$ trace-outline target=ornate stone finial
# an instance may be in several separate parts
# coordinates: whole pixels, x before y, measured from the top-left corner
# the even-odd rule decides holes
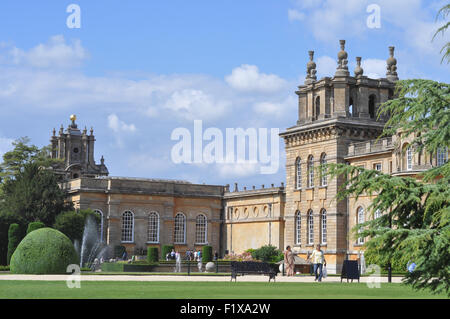
[[[101,161],[101,165],[104,165],[104,158],[102,154],[101,160],[99,161]]]
[[[396,81],[399,80],[397,72],[396,73],[397,69],[396,63],[397,65],[397,61],[394,57],[394,51],[395,47],[393,46],[389,46],[389,50],[390,56],[386,61],[387,65],[387,71],[386,75],[388,80],[392,81]]]
[[[91,137],[93,134],[93,127],[91,127],[90,132]]]
[[[305,79],[305,84],[311,83],[317,80],[316,73],[316,63],[313,61],[314,57],[314,51],[309,51],[309,56],[310,60],[307,64],[307,75]]]
[[[349,75],[348,68],[347,63],[348,65],[348,61],[347,59],[348,55],[346,51],[345,50],[345,40],[340,40],[340,43],[341,51],[338,52],[338,66],[335,75],[340,76],[347,76]]]
[[[73,115],[70,115],[70,120],[72,121],[72,125],[71,123],[70,127],[75,128],[77,128],[77,126],[75,122],[77,118],[75,114],[71,114]]]
[[[53,137],[55,137],[56,133],[56,131],[54,127],[52,133],[53,133]]]
[[[62,124],[61,125],[61,126],[59,130],[59,134],[62,135],[64,131],[64,128]]]
[[[233,184],[235,185],[234,192],[238,192],[238,183],[236,182]]]
[[[82,135],[86,135],[87,134],[87,130],[86,125],[85,127],[82,133],[84,134]]]
[[[356,78],[360,78],[363,74],[363,68],[361,66],[361,57],[356,57],[356,61],[357,65],[354,70],[355,76]]]

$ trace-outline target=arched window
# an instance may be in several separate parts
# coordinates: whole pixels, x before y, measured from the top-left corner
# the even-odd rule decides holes
[[[206,244],[207,242],[207,219],[205,215],[201,214],[196,217],[196,243],[199,244]]]
[[[326,244],[327,242],[327,213],[325,209],[323,209],[321,213],[321,242],[322,244]]]
[[[298,245],[302,244],[301,243],[301,215],[300,211],[297,211],[295,214],[295,243]]]
[[[375,212],[374,217],[376,219],[380,217],[381,217],[381,212],[378,208]]]
[[[156,212],[150,212],[149,216],[148,217],[148,239],[147,239],[149,243],[158,243],[159,241],[159,226],[160,228],[159,214]]]
[[[316,121],[319,117],[320,113],[320,97],[318,96],[315,101],[315,115]]]
[[[376,115],[375,103],[376,99],[375,95],[370,95],[369,98],[369,106],[368,104],[369,110],[369,115],[371,119],[375,119]]]
[[[308,244],[313,244],[314,242],[314,226],[313,215],[313,211],[311,210],[310,209],[307,215],[307,221],[308,239]]]
[[[99,227],[97,229],[100,241],[103,242],[103,233],[104,225],[103,216],[103,212],[101,210],[97,209],[95,209],[94,212],[100,217],[100,221],[97,226]]]
[[[321,171],[321,186],[327,186],[327,171],[326,166],[327,162],[326,155],[324,152],[321,157],[320,164],[321,164],[321,168],[320,173]]]
[[[175,216],[174,235],[174,243],[183,244],[185,243],[186,237],[186,218],[184,214],[183,213],[179,213]]]
[[[446,147],[441,147],[437,149],[437,166],[441,166],[445,164],[448,160],[448,148]]]
[[[409,170],[407,171],[412,170],[412,150],[411,146],[408,146],[406,150],[406,169]]]
[[[359,207],[357,210],[357,223],[360,224],[364,223],[365,219],[364,213],[364,209],[363,207]],[[364,242],[364,238],[362,237],[358,237],[357,243],[359,244],[363,244]],[[357,231],[359,232],[363,231],[361,230]]]
[[[296,159],[295,168],[296,172],[295,177],[296,177],[296,181],[295,185],[296,189],[301,189],[302,185],[302,180],[301,182],[302,177],[301,170],[301,159],[299,158]]]
[[[134,214],[130,211],[125,211],[122,215],[122,224],[121,241],[125,243],[130,243],[134,242]]]
[[[309,156],[307,165],[308,179],[308,187],[314,187],[314,158],[311,154],[311,156]]]

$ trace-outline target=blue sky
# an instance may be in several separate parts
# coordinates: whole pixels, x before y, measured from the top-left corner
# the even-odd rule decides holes
[[[314,50],[319,77],[334,75],[340,39],[345,39],[350,71],[354,68],[356,56],[362,56],[365,74],[374,77],[384,77],[389,45],[395,45],[399,78],[427,78],[445,82],[449,81],[449,66],[440,64],[440,49],[449,36],[431,41],[432,34],[443,22],[434,20],[437,12],[447,1],[403,0],[333,0],[159,1],[97,1],[3,0],[0,5],[0,154],[10,149],[12,140],[22,136],[29,136],[34,144],[42,146],[48,143],[53,128],[68,127],[70,114],[76,114],[80,128],[93,126],[96,137],[96,160],[104,156],[111,175],[157,178],[183,179],[198,183],[255,185],[279,183],[285,180],[283,143],[280,139],[280,168],[276,174],[261,175],[257,165],[175,164],[171,159],[171,150],[175,143],[169,138],[176,127],[184,127],[193,131],[193,119],[202,120],[204,128],[217,127],[225,132],[225,128],[277,128],[281,131],[295,124],[297,111],[295,90],[304,80],[309,50]],[[75,3],[81,7],[81,29],[68,29],[66,7]],[[381,28],[369,28],[366,23],[369,4],[376,4],[380,7]]]

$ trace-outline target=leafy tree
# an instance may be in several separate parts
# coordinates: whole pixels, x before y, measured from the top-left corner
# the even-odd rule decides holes
[[[7,179],[3,186],[2,203],[2,210],[7,211],[18,216],[23,223],[27,223],[37,221],[41,221],[47,226],[52,225],[56,216],[63,211],[72,210],[72,203],[65,203],[66,193],[59,187],[57,178],[52,172],[42,168],[38,163],[26,163],[21,170],[16,173],[14,179]]]
[[[85,223],[88,216],[93,216],[96,222],[100,224],[100,218],[93,210],[87,209],[89,210],[74,211],[70,211],[64,212],[56,216],[55,223],[52,227],[60,231],[70,238],[73,241],[77,240],[81,241],[83,234]]]
[[[448,42],[441,48],[441,53],[443,53],[443,57],[442,58],[441,63],[445,60],[447,60],[447,63],[450,62],[450,42]],[[450,12],[450,4],[447,4],[439,10],[437,15],[436,20],[440,17],[441,17],[445,20],[449,14]],[[450,25],[449,21],[446,22],[446,23],[437,30],[433,37],[433,40],[440,33],[443,35]]]
[[[420,174],[417,179],[406,177],[388,175],[375,170],[368,170],[354,166],[342,164],[328,164],[328,171],[331,177],[343,176],[347,177],[338,193],[337,200],[365,195],[373,195],[373,200],[368,210],[373,213],[378,210],[385,213],[380,217],[356,226],[353,230],[355,237],[368,237],[364,248],[371,254],[377,254],[381,263],[386,264],[396,261],[414,261],[417,265],[414,272],[406,274],[405,282],[418,289],[428,288],[437,293],[444,292],[450,294],[450,164],[448,162],[441,166],[432,168]],[[450,146],[450,85],[429,80],[405,80],[397,82],[396,98],[387,102],[381,106],[378,115],[391,114],[386,125],[382,136],[397,134],[400,130],[403,136],[414,136],[412,144],[417,152],[422,151],[435,155],[439,148]]]
[[[21,137],[12,143],[14,147],[11,151],[6,152],[3,156],[3,161],[0,165],[0,182],[12,179],[19,173],[22,172],[26,164],[35,163],[39,165],[39,166],[48,167],[60,162],[60,160],[50,158],[50,146],[46,146],[40,149],[34,145],[30,145],[30,139],[27,137]]]

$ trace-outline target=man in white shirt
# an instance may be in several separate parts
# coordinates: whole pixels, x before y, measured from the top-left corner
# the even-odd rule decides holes
[[[326,262],[325,260],[323,251],[320,248],[320,247],[319,243],[316,247],[316,248],[308,259],[308,260],[312,260],[313,265],[314,267],[315,281],[317,281],[321,282],[323,274],[322,270],[324,265],[325,266],[326,266]],[[319,275],[317,272],[319,269]]]

